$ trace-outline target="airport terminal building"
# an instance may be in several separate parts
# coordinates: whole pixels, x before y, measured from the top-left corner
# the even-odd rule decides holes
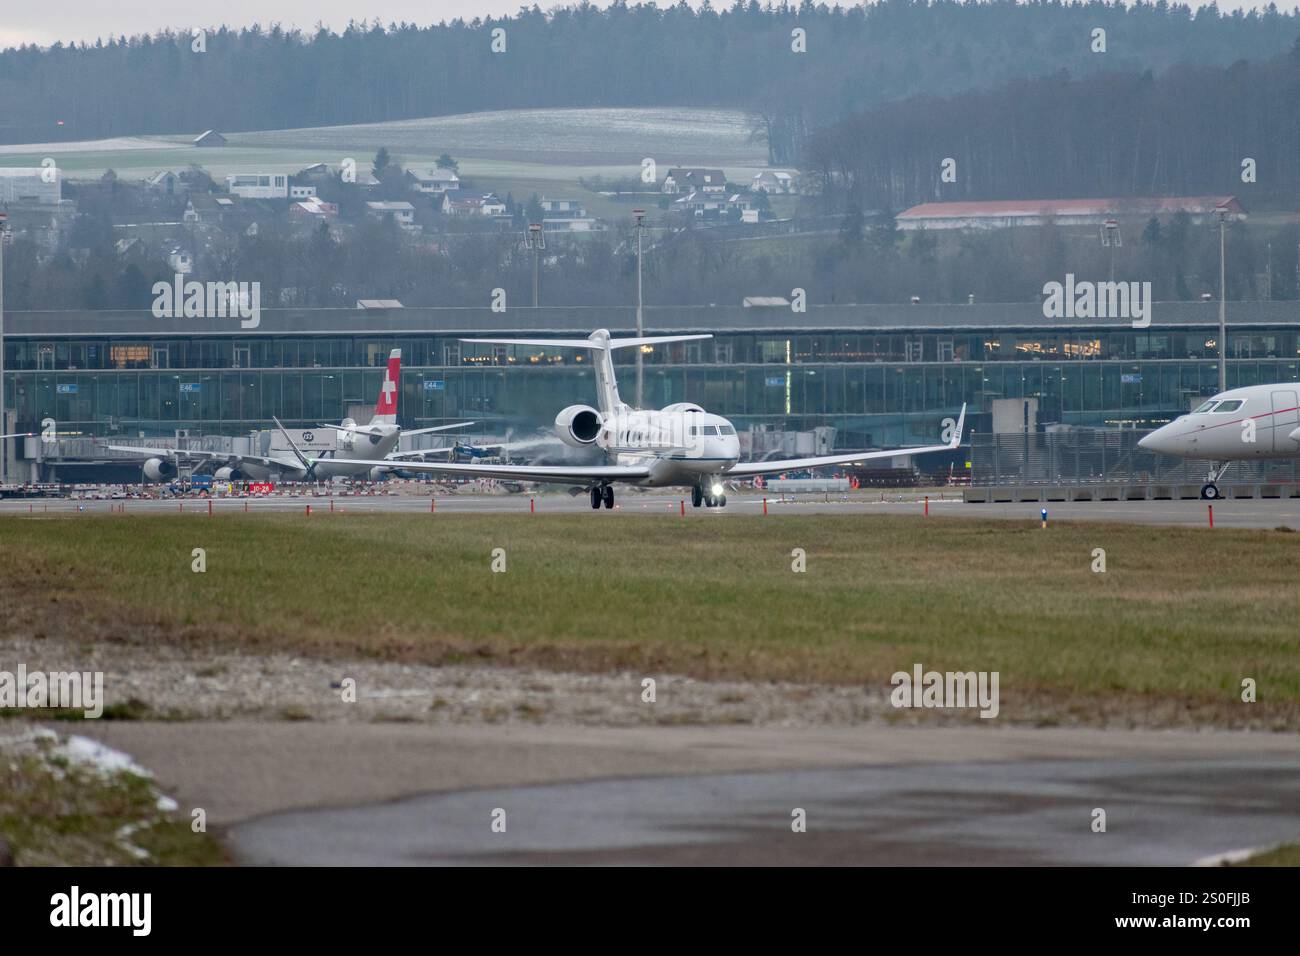
[[[548,428],[559,408],[595,400],[590,356],[572,350],[462,343],[469,336],[583,337],[595,327],[629,335],[636,326],[633,308],[523,308],[498,313],[486,308],[264,309],[256,329],[242,328],[239,319],[156,318],[149,312],[19,312],[6,315],[4,380],[11,430],[38,432],[47,417],[57,421],[59,433],[125,438],[247,434],[279,417],[287,426],[310,427],[348,415],[367,421],[390,348],[403,349],[400,424],[413,428],[471,419],[480,423],[470,433],[489,436]],[[714,339],[658,347],[643,354],[646,405],[656,407],[687,400],[732,418],[740,429],[805,430],[832,425],[837,449],[932,443],[965,401],[972,429],[1006,429],[992,420],[1001,400],[1022,398],[1031,431],[1061,425],[1145,429],[1168,420],[1217,390],[1217,302],[1155,302],[1150,327],[1136,330],[1128,321],[1046,318],[1040,304],[810,306],[801,314],[784,307],[650,307],[645,310],[646,334],[713,333]],[[1229,304],[1229,386],[1300,379],[1300,303],[1246,302]],[[624,400],[635,398],[634,354],[615,356]]]

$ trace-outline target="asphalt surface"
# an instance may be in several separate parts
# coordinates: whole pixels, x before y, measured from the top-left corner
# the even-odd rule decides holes
[[[1292,734],[964,726],[900,727],[880,724],[827,728],[709,726],[613,728],[516,724],[470,725],[87,721],[77,730],[128,753],[155,772],[161,786],[187,809],[202,806],[211,824],[224,827],[238,861],[267,864],[674,863],[941,864],[1186,864],[1216,854],[1300,840],[1300,747]],[[807,833],[791,832],[791,811],[807,811]],[[1106,809],[1107,833],[1092,833],[1092,810]],[[492,810],[506,810],[506,833],[491,832]]]
[[[212,502],[212,514],[289,512],[305,514],[309,504],[313,514],[335,512],[430,514],[431,508],[441,514],[583,514],[600,521],[630,514],[680,519],[683,500],[687,519],[714,520],[737,515],[762,515],[766,504],[767,515],[842,514],[924,514],[925,500],[892,493],[862,493],[850,498],[816,495],[782,498],[732,493],[725,508],[694,508],[681,496],[621,491],[614,511],[592,511],[586,495],[548,494],[455,494],[432,498],[413,495],[271,497],[251,499],[219,499]],[[1050,520],[1089,520],[1208,528],[1209,514],[1208,502],[1189,500],[1162,501],[1102,501],[1047,504]],[[0,499],[0,514],[73,514],[94,515],[171,514],[208,515],[208,501],[199,499],[169,500],[88,501]],[[1215,527],[1272,529],[1284,525],[1300,531],[1300,499],[1227,499],[1212,503]],[[1039,523],[1042,503],[963,503],[958,492],[929,498],[930,517],[993,518]]]
[[[1187,865],[1208,856],[1246,847],[1275,845],[1300,834],[1300,761],[1235,760],[1162,763],[1135,761],[970,763],[633,779],[427,795],[380,805],[275,815],[238,826],[233,831],[234,848],[248,863],[273,865],[638,864],[790,865]],[[1096,807],[1106,812],[1106,833],[1091,829]],[[804,810],[807,832],[792,832],[795,808]],[[504,833],[491,825],[504,814]]]

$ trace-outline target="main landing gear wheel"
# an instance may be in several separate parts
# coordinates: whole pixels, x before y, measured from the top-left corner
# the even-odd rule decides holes
[[[696,508],[701,506],[704,497],[703,492],[700,486],[693,486],[691,493],[692,506]]]
[[[607,510],[613,509],[614,505],[614,489],[610,484],[603,487],[603,499],[604,505]]]
[[[1200,494],[1201,498],[1205,500],[1217,500],[1221,498],[1221,494],[1215,483],[1207,483],[1202,488]]]
[[[591,507],[594,509],[600,509],[603,497],[601,488],[598,486],[592,488],[590,491],[590,495]]]

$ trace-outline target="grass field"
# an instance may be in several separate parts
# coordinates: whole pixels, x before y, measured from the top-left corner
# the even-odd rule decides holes
[[[387,146],[397,163],[430,165],[444,151],[459,159],[461,174],[474,179],[476,188],[513,192],[524,199],[531,192],[582,197],[597,206],[596,216],[611,213],[576,187],[579,177],[619,178],[639,175],[641,159],[652,156],[660,166],[659,179],[670,164],[722,166],[734,181],[745,182],[766,163],[766,148],[751,141],[743,112],[734,110],[685,108],[677,109],[549,109],[484,112],[373,124],[226,134],[230,146],[198,149],[190,145],[194,135],[130,137],[98,141],[0,146],[0,166],[32,166],[52,155],[70,179],[96,178],[111,167],[123,178],[142,179],[161,169],[182,169],[191,164],[201,165],[219,180],[231,173],[294,171],[320,161],[336,167],[345,156],[367,164],[381,146]]]
[[[1203,722],[1300,729],[1300,634],[1295,625],[1300,535],[1059,523],[1049,531],[1005,522],[893,517],[734,517],[712,523],[636,518],[586,520],[570,516],[332,515],[228,517],[152,516],[0,520],[0,631],[95,640],[170,641],[426,662],[473,662],[853,684],[887,688],[891,673],[912,668],[1000,671],[1003,716],[1052,722],[1076,715],[1177,714]],[[1244,677],[1257,681],[1259,703],[1239,702]],[[206,549],[207,573],[191,572],[193,548]],[[807,572],[791,572],[793,548],[807,552]],[[1107,572],[1092,573],[1092,550],[1107,551]],[[506,550],[506,573],[490,571],[494,548]]]

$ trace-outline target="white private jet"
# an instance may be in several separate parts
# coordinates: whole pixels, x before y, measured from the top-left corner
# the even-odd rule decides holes
[[[1294,458],[1300,454],[1300,383],[1280,383],[1235,388],[1215,395],[1192,411],[1157,429],[1139,441],[1139,447],[1150,451],[1182,458],[1209,460],[1213,465],[1201,491],[1201,498],[1213,500],[1221,497],[1217,484],[1233,461]]]
[[[152,481],[169,480],[177,474],[179,459],[220,463],[213,474],[217,480],[271,480],[312,481],[340,477],[366,477],[378,480],[404,464],[405,459],[428,453],[420,451],[397,452],[396,448],[401,437],[461,428],[475,423],[468,422],[404,431],[397,424],[397,397],[400,390],[401,350],[392,349],[372,419],[368,425],[360,425],[351,419],[344,419],[340,425],[322,424],[321,428],[338,431],[337,446],[327,457],[308,459],[289,438],[292,455],[233,455],[219,452],[113,445],[105,445],[111,450],[137,453],[147,458],[142,467],[145,478]],[[276,423],[287,440],[288,436],[277,419]]]
[[[771,461],[740,463],[737,431],[728,420],[690,403],[676,403],[659,410],[635,410],[620,400],[611,355],[613,349],[712,338],[708,334],[613,339],[606,330],[596,330],[586,339],[463,339],[472,343],[581,348],[593,352],[599,409],[579,404],[562,409],[554,421],[558,436],[565,444],[578,448],[597,447],[612,461],[605,465],[541,466],[416,462],[402,464],[403,471],[423,472],[588,486],[592,508],[613,509],[615,481],[647,487],[682,486],[691,488],[692,506],[726,506],[724,480],[860,462],[900,455],[953,450],[959,446],[966,410],[964,404],[948,443],[912,448]],[[383,462],[358,462],[377,466]]]

